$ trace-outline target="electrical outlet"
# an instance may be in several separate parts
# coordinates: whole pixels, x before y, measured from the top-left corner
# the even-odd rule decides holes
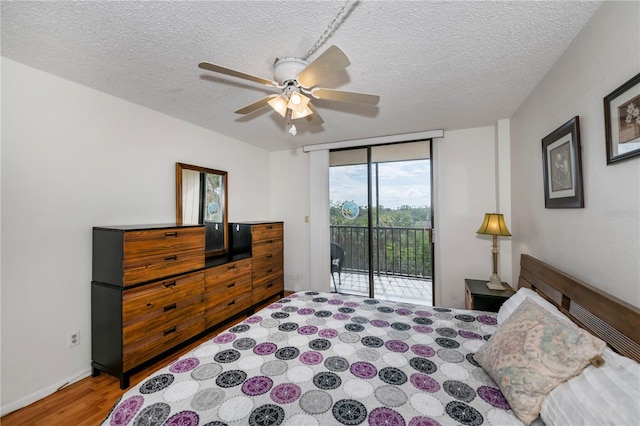
[[[79,344],[80,342],[80,335],[78,330],[74,330],[67,333],[67,346],[70,348]]]

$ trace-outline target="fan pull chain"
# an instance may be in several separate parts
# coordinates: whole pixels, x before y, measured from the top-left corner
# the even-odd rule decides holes
[[[324,32],[309,51],[301,58],[305,60],[311,55],[322,45],[328,36],[335,28],[336,23],[337,23],[339,18],[345,10],[347,5],[351,0],[345,0],[341,8],[337,14]]]
[[[291,135],[295,136],[297,133],[297,129],[294,123],[293,122],[292,114],[292,110],[288,108],[286,113],[287,123],[289,127],[288,131]]]

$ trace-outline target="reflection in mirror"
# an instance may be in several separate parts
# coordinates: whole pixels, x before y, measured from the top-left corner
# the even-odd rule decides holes
[[[176,222],[180,224],[205,224],[205,250],[207,256],[226,253],[228,247],[227,242],[228,238],[226,233],[228,223],[226,202],[227,198],[227,172],[181,163],[176,163]]]

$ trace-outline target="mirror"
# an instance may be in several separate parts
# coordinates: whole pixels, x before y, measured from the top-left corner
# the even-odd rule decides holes
[[[228,240],[227,229],[228,225],[227,204],[227,172],[181,163],[176,163],[176,224],[205,224],[205,256],[213,256],[226,253],[228,248]]]

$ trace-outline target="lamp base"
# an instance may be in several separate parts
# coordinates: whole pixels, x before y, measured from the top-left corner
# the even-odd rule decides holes
[[[489,282],[486,283],[487,287],[491,290],[503,291],[507,289],[502,285],[500,277],[496,274],[493,274],[490,278]]]

